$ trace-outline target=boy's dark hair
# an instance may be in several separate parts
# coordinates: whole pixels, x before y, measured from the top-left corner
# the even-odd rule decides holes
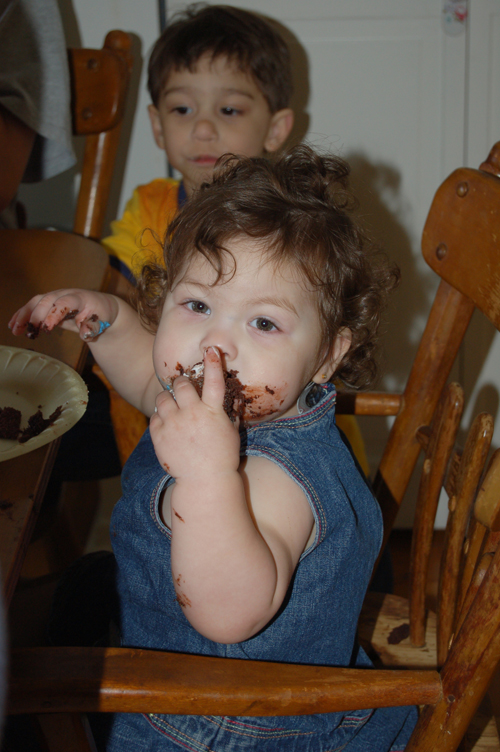
[[[148,87],[153,103],[157,108],[162,91],[171,72],[186,69],[192,71],[202,56],[208,53],[213,61],[223,55],[241,70],[251,75],[268,103],[271,114],[288,106],[293,89],[289,50],[285,42],[272,23],[253,13],[228,6],[205,6],[193,3],[184,13],[176,14],[157,41],[151,54],[148,67]]]
[[[306,288],[315,292],[322,334],[317,369],[331,348],[339,330],[346,326],[352,333],[352,344],[335,375],[351,386],[365,386],[373,380],[377,370],[374,355],[380,318],[388,294],[399,279],[399,270],[369,243],[352,215],[354,200],[346,185],[350,166],[339,157],[319,155],[306,145],[299,145],[270,158],[223,157],[216,167],[213,182],[202,186],[169,226],[164,254],[165,267],[150,265],[144,266],[138,289],[138,307],[143,320],[153,330],[157,328],[165,295],[184,274],[192,258],[200,252],[216,271],[216,282],[227,280],[234,273],[235,261],[227,247],[231,240],[244,236],[255,239],[262,248],[264,259],[273,262],[278,270],[282,264],[298,271],[299,278]]]

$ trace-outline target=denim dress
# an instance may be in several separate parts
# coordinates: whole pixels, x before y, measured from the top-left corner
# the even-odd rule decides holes
[[[303,490],[314,516],[316,532],[314,541],[301,556],[282,607],[267,626],[248,640],[235,644],[219,644],[204,637],[190,625],[176,599],[170,560],[171,530],[160,520],[159,497],[166,485],[174,481],[159,465],[147,430],[122,473],[123,496],[112,513],[111,537],[116,558],[121,644],[127,646],[244,659],[325,665],[370,667],[370,661],[355,640],[359,613],[382,538],[381,512],[345,440],[335,425],[335,389],[329,384],[314,388],[301,415],[252,426],[241,432],[241,455],[264,456],[281,467]],[[227,752],[252,750],[260,752],[333,752],[337,750],[356,752],[403,750],[417,718],[415,708],[404,707],[287,717],[233,717],[119,714],[107,719],[106,739],[101,748],[115,752],[142,750],[188,750],[192,752]]]

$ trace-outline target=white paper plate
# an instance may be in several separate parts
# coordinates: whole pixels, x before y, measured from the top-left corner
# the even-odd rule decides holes
[[[60,361],[48,356],[24,349],[5,346],[0,346],[0,408],[11,407],[22,411],[21,429],[27,426],[29,417],[41,409],[45,420],[61,405],[63,411],[53,424],[36,436],[23,443],[16,440],[0,439],[0,462],[29,452],[48,443],[63,434],[79,420],[86,410],[88,399],[87,387],[81,377],[71,368]]]

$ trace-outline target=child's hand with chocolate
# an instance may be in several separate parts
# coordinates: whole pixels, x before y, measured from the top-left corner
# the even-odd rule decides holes
[[[118,314],[118,306],[115,298],[109,294],[77,289],[65,289],[51,292],[44,295],[38,295],[33,298],[13,315],[8,325],[14,335],[25,333],[28,338],[35,339],[41,331],[50,332],[56,326],[78,333],[83,340],[93,340],[105,331],[115,320]]]
[[[223,368],[218,348],[211,347],[205,352],[201,394],[199,377],[193,382],[188,372],[174,379],[172,387],[159,394],[156,399],[157,412],[151,417],[150,426],[151,436],[159,462],[177,481],[184,479],[192,481],[197,477],[199,482],[211,472],[236,472],[239,464],[239,449],[238,418],[233,425],[224,407],[226,388]]]

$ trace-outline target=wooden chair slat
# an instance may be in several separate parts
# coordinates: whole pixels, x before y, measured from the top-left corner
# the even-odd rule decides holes
[[[413,531],[410,572],[410,638],[413,645],[422,646],[425,641],[425,590],[428,574],[435,517],[440,494],[446,472],[455,441],[463,409],[464,398],[462,388],[457,384],[450,384],[445,391],[439,403],[434,416],[420,481]]]
[[[499,502],[498,497],[499,493],[500,469],[500,452],[498,449],[493,455],[490,461],[488,469],[487,483],[482,484],[479,490],[476,503],[476,516],[478,521],[495,532],[500,531],[499,506]]]
[[[454,626],[457,603],[462,553],[467,527],[476,496],[477,489],[482,475],[493,435],[493,421],[490,415],[483,413],[476,418],[470,431],[458,469],[453,468],[457,474],[454,493],[449,502],[449,512],[445,536],[443,556],[441,564],[438,593],[437,629],[438,633],[437,646],[437,658],[439,666],[444,664]]]

